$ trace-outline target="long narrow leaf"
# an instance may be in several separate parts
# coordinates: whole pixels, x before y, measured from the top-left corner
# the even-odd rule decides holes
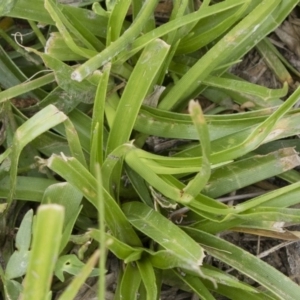
[[[142,203],[136,202],[132,202],[122,206],[125,213],[132,225],[155,241],[179,258],[181,265],[186,267],[187,269],[191,269],[197,271],[202,263],[204,256],[202,248],[191,239],[179,228],[160,214]]]
[[[259,283],[270,291],[274,296],[284,300],[293,300],[297,299],[300,292],[299,286],[290,279],[271,266],[247,252],[238,247],[231,244],[219,238],[201,231],[189,228],[184,229],[193,238],[204,246],[209,254],[223,261],[231,266]]]
[[[99,163],[101,166],[103,162],[104,140],[104,112],[107,88],[109,77],[111,66],[109,63],[104,69],[98,85],[95,97],[91,129],[91,146],[90,169],[93,173],[92,167]],[[97,125],[97,130],[96,128]]]
[[[114,122],[112,126],[108,141],[107,150],[108,154],[118,146],[128,141],[135,122],[136,117],[144,99],[153,83],[153,81],[163,62],[169,50],[169,46],[161,40],[156,40],[146,47],[141,55],[127,84],[117,109]]]
[[[141,31],[143,27],[146,23],[158,1],[159,0],[152,0],[147,2],[147,5],[144,4],[138,16],[134,21],[132,25],[118,40],[113,43],[100,53],[96,55],[83,64],[74,71],[72,75],[72,79],[79,81],[81,81],[90,74],[98,68],[109,61],[113,57],[123,50],[126,46],[130,44],[134,39]]]
[[[210,146],[210,142],[208,130],[202,110],[200,105],[195,102],[191,101],[189,105],[189,111],[192,119],[197,131],[201,145],[202,151],[202,163],[200,171],[187,185],[183,190],[189,194],[196,196],[204,187],[209,179],[211,174],[210,159],[210,153],[211,151]]]
[[[66,120],[67,116],[61,112],[57,110],[54,106],[50,105],[41,111],[31,118],[21,126],[17,130],[14,136],[12,150],[12,163],[10,173],[11,184],[10,189],[8,200],[9,204],[12,200],[14,195],[16,180],[18,163],[20,154],[23,148],[30,142],[38,136],[56,125]]]
[[[58,255],[60,243],[62,228],[64,220],[64,209],[60,205],[54,204],[50,204],[48,205],[44,205],[39,207],[33,235],[33,241],[27,273],[24,282],[24,290],[20,299],[26,300],[37,299],[47,299],[55,265]]]
[[[163,109],[172,109],[182,101],[188,98],[189,95],[198,87],[199,83],[203,80],[222,62],[228,57],[236,46],[249,38],[253,31],[259,30],[260,25],[272,12],[280,2],[280,0],[262,1],[256,8],[228,33],[197,62],[177,83],[169,92],[160,103],[159,107]]]
[[[54,155],[48,160],[48,167],[57,173],[82,192],[85,197],[98,209],[97,183],[95,177],[90,173],[74,158],[70,158]],[[116,237],[117,237],[122,241],[127,242],[131,245],[140,245],[140,241],[126,218],[120,208],[112,197],[108,194],[106,190],[103,190],[104,198],[106,224]]]

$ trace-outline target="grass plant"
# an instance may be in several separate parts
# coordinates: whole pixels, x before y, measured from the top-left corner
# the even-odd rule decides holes
[[[237,231],[281,239],[298,239],[296,233],[285,231],[285,224],[300,224],[299,195],[299,172],[293,169],[300,165],[299,157],[300,111],[297,107],[300,95],[300,88],[294,88],[293,81],[299,74],[277,50],[268,37],[287,17],[298,4],[298,0],[204,0],[198,8],[197,1],[173,0],[166,20],[158,24],[159,0],[97,1],[13,0],[0,3],[0,140],[1,144],[0,165],[0,260],[1,294],[4,299],[71,300],[84,289],[87,278],[97,277],[98,289],[94,297],[105,300],[105,281],[111,256],[117,257],[119,264],[114,299],[161,299],[161,291],[167,284],[195,294],[201,299],[212,300],[224,296],[230,299],[299,299],[300,287],[288,277],[256,256],[220,237],[224,232]],[[249,82],[232,73],[232,68],[255,47],[282,86],[274,89]],[[285,182],[284,186],[231,205],[217,200],[221,197],[275,176]],[[211,264],[208,257],[222,262],[255,281],[254,285]],[[156,151],[150,146],[150,140],[171,141],[173,146]],[[213,105],[208,109],[200,108],[204,97]],[[233,111],[234,104],[240,108],[238,112]],[[15,238],[8,237],[16,231]]]

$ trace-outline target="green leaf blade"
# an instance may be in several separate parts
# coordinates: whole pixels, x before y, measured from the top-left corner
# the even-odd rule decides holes
[[[168,220],[157,212],[142,203],[136,202],[131,202],[123,206],[123,209],[126,215],[133,226],[154,240],[167,250],[173,253],[181,259],[182,265],[197,271],[202,263],[204,257],[204,253],[202,248],[185,234],[174,224],[169,220]]]

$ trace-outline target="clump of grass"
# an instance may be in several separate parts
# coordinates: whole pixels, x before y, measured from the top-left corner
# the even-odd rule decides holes
[[[220,238],[216,235],[232,230],[287,239],[282,230],[283,223],[300,223],[299,210],[291,207],[299,203],[299,173],[292,169],[300,164],[295,148],[299,147],[298,140],[283,139],[300,134],[299,110],[293,107],[298,101],[300,90],[291,91],[294,74],[267,38],[268,34],[277,28],[297,5],[298,1],[269,0],[265,1],[249,0],[203,1],[199,8],[191,1],[174,1],[167,20],[158,25],[155,17],[160,8],[157,0],[141,1],[74,1],[73,5],[51,0],[18,0],[0,8],[3,17],[0,22],[1,48],[0,102],[2,127],[0,133],[2,153],[0,157],[0,195],[7,200],[1,205],[1,262],[2,296],[8,299],[74,299],[88,277],[96,277],[98,281],[98,299],[105,299],[105,261],[113,255],[120,263],[114,298],[120,299],[159,299],[163,284],[173,285],[194,293],[202,299],[218,299],[219,295],[234,299],[297,299],[300,289],[294,282],[271,266],[237,246]],[[255,46],[281,84],[281,89],[272,89],[248,82],[229,71]],[[222,203],[217,198],[274,176],[287,180],[286,186],[233,205]],[[209,264],[205,257],[216,258],[257,282],[255,287]],[[213,105],[204,112],[201,108],[201,96]],[[234,103],[249,110],[233,113]],[[14,240],[6,237],[17,225],[18,229]],[[162,147],[161,140],[171,143],[172,149]],[[159,144],[160,152],[154,151]]]

